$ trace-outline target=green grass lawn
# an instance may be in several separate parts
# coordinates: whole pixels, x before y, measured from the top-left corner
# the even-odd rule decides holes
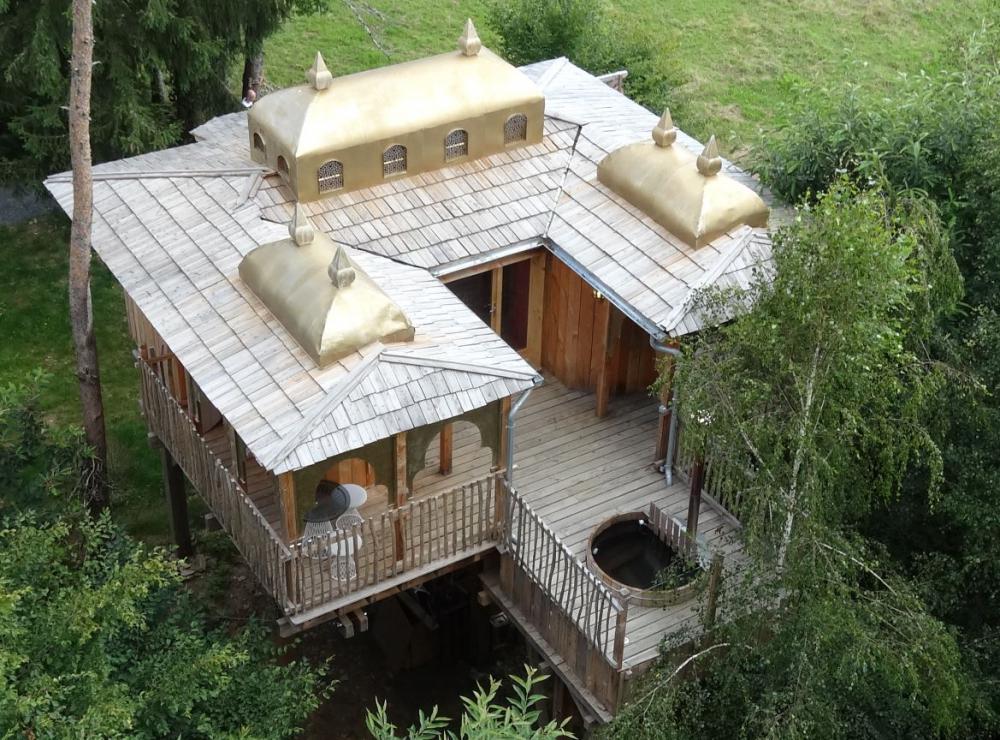
[[[761,140],[763,129],[781,121],[785,107],[797,102],[804,84],[853,82],[875,88],[886,86],[896,75],[934,68],[991,13],[997,15],[997,0],[681,0],[634,0],[610,3],[610,17],[623,34],[639,34],[654,40],[679,86],[670,93],[679,125],[695,136],[719,135],[728,151],[739,155]],[[485,44],[494,46],[497,39],[487,26],[485,0],[331,0],[325,13],[292,18],[265,46],[268,82],[280,86],[299,83],[317,48],[322,51],[333,74],[341,74],[451,49],[467,16],[476,19]],[[66,218],[55,215],[14,228],[0,228],[0,254],[6,266],[0,278],[0,381],[14,383],[39,366],[52,374],[43,394],[44,409],[55,421],[75,422],[79,415],[67,314],[66,286],[68,230]],[[135,534],[157,543],[166,537],[165,511],[160,496],[158,456],[148,447],[137,405],[137,381],[131,358],[120,291],[102,264],[95,260],[94,297],[117,514]]]
[[[49,375],[41,390],[41,405],[47,417],[57,424],[79,424],[80,412],[68,315],[67,275],[68,271],[68,219],[58,214],[13,227],[0,227],[0,259],[5,266],[0,276],[0,383],[23,383],[35,369],[43,369]],[[160,489],[159,457],[146,442],[146,430],[138,409],[137,376],[132,363],[132,344],[127,332],[121,290],[103,265],[95,258],[92,289],[109,447],[109,464],[113,487],[113,511],[135,534],[153,543],[165,542],[168,531]]]
[[[784,108],[800,96],[803,83],[833,84],[848,81],[871,87],[883,86],[899,74],[934,69],[946,55],[979,27],[986,16],[1000,14],[995,0],[720,0],[610,0],[609,19],[625,36],[640,34],[651,41],[678,84],[670,93],[679,126],[701,139],[715,132],[726,150],[738,156],[760,140],[762,129],[782,121]],[[302,82],[315,50],[321,50],[333,74],[341,74],[451,49],[466,16],[473,17],[487,46],[497,39],[486,24],[488,0],[368,0],[364,3],[331,1],[327,12],[293,18],[266,44],[266,71],[269,82],[279,87]]]

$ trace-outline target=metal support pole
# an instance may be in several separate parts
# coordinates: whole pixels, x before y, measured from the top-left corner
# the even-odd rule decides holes
[[[667,450],[664,465],[664,474],[666,485],[670,487],[673,483],[673,462],[676,450],[678,399],[676,376],[676,371],[672,381],[672,392],[669,407],[670,417]],[[682,355],[679,349],[662,343],[650,335],[650,346],[657,352],[670,355],[676,361]]]
[[[514,491],[513,480],[514,465],[513,461],[516,424],[516,417],[520,409],[527,400],[533,390],[544,382],[542,376],[536,376],[534,386],[524,391],[512,405],[508,413],[507,424],[506,467],[505,475],[507,487],[510,491]]]

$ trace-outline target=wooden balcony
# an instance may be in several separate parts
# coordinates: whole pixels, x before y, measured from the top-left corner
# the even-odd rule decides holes
[[[323,536],[287,543],[277,528],[277,512],[271,510],[274,492],[265,475],[246,474],[255,492],[252,497],[229,472],[226,451],[210,433],[205,440],[150,367],[140,361],[143,406],[151,431],[166,445],[227,532],[256,575],[284,612],[285,632],[295,632],[500,550],[501,570],[485,576],[486,587],[552,659],[552,667],[581,699],[606,719],[621,701],[626,678],[653,662],[663,635],[698,621],[702,604],[697,600],[657,608],[640,605],[605,584],[585,565],[590,532],[610,517],[640,511],[685,522],[689,503],[689,485],[682,480],[669,487],[650,459],[658,421],[656,404],[645,392],[615,399],[606,417],[595,416],[593,394],[570,390],[551,377],[531,395],[517,422],[515,492],[508,490],[500,474],[483,475],[478,435],[471,427],[455,431],[451,474],[441,475],[433,458],[412,499],[402,507],[364,509],[359,523]],[[699,532],[705,544],[732,566],[742,557],[737,524],[707,493],[702,497]]]

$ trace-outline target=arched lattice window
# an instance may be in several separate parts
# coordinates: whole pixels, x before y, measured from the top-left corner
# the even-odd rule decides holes
[[[334,160],[330,160],[321,165],[318,171],[318,185],[320,193],[342,189],[344,185],[343,170],[343,165],[340,161]]]
[[[445,147],[445,161],[449,161],[468,155],[468,132],[463,129],[457,129],[450,132],[447,136],[444,143]]]
[[[405,146],[399,144],[395,144],[387,148],[383,154],[383,175],[386,177],[406,172],[407,168],[407,150]]]
[[[259,133],[255,132],[253,135],[253,148],[258,151],[260,151],[266,157],[266,146],[263,139]]]
[[[527,134],[527,118],[525,114],[514,114],[507,118],[504,127],[504,138],[505,144],[526,140]]]
[[[283,156],[279,155],[277,158],[277,168],[280,174],[286,177],[289,175],[289,170],[287,162]]]

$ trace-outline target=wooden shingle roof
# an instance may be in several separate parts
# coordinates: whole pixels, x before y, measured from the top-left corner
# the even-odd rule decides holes
[[[358,262],[404,311],[418,330],[413,344],[371,345],[321,370],[238,277],[238,263],[253,247],[284,237],[293,197],[281,179],[249,160],[245,112],[219,117],[193,130],[197,143],[97,166],[94,177],[94,248],[213,403],[220,409],[264,467],[278,473],[308,465],[401,431],[451,417],[532,386],[535,372],[434,276],[541,244],[549,248],[648,332],[661,338],[698,331],[704,319],[693,309],[696,290],[709,285],[747,285],[754,268],[770,259],[770,240],[766,230],[741,227],[696,250],[599,183],[595,167],[606,154],[619,146],[648,139],[658,117],[562,58],[521,68],[546,94],[545,136],[541,143],[309,203],[305,207],[314,225],[336,241],[355,248]],[[72,184],[66,174],[51,177],[45,184],[68,213],[72,207]],[[725,161],[724,171],[771,199],[752,177]],[[677,143],[697,154],[702,145],[679,131]]]
[[[262,466],[276,473],[297,469],[403,431],[458,415],[531,387],[536,379],[532,369],[429,272],[365,252],[355,255],[360,265],[410,317],[417,329],[415,341],[393,345],[371,344],[329,366],[319,368],[237,275],[242,257],[259,244],[283,238],[286,227],[261,219],[259,208],[248,197],[256,174],[148,174],[142,156],[95,170],[93,247],[209,399],[230,422]],[[65,210],[72,211],[72,184],[65,176],[55,176],[46,185]],[[188,146],[188,153],[211,160],[216,154],[210,144]]]

